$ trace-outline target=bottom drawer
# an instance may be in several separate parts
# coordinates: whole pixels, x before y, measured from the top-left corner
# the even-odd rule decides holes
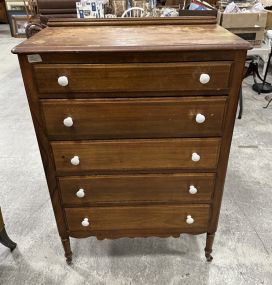
[[[201,205],[167,206],[143,206],[105,207],[79,208],[65,208],[69,231],[83,231],[118,230],[140,230],[153,229],[186,231],[190,232],[192,230],[204,231],[207,229],[209,218],[209,212],[210,206],[205,204]]]

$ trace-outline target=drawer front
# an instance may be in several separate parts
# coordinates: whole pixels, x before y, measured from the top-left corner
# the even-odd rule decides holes
[[[178,63],[156,63],[109,64],[38,64],[34,66],[37,85],[39,93],[102,92],[134,92],[169,91],[204,90],[227,90],[229,87],[229,78],[231,65],[232,63],[228,61],[224,62],[200,62]],[[209,74],[209,83],[204,77],[204,83],[200,82],[201,74]]]
[[[60,177],[59,182],[63,204],[69,204],[78,206],[90,203],[109,203],[142,202],[187,202],[210,201],[214,188],[215,174],[211,173],[199,174],[153,174],[131,175],[117,175],[73,177]]]
[[[201,229],[206,230],[208,225],[209,217],[209,205],[198,205],[176,206],[158,206],[112,207],[71,208],[65,208],[68,225],[70,231],[90,231],[109,230],[158,229],[165,229],[188,230],[195,229],[199,230]],[[186,221],[189,214],[195,222],[188,224]],[[83,226],[81,222],[85,220],[85,226]]]
[[[161,170],[188,169],[216,169],[221,141],[219,138],[207,138],[205,139],[171,139],[149,140],[133,140],[107,141],[53,142],[51,143],[54,155],[57,173],[79,173],[85,171],[115,171],[138,170]]]
[[[203,98],[187,98],[153,99],[89,100],[43,100],[41,104],[44,115],[46,128],[49,138],[54,139],[97,139],[140,138],[152,138],[200,136],[220,136],[222,133],[223,119],[226,102],[226,98],[211,98],[207,99]],[[66,124],[69,118],[71,124]]]

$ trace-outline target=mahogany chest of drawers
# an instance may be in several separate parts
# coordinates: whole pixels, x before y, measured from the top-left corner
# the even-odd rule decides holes
[[[182,233],[196,234],[207,233],[205,252],[207,260],[211,260],[212,244],[217,227],[230,146],[245,58],[249,44],[222,28],[214,24],[205,25],[200,23],[191,24],[180,22],[171,23],[166,20],[154,23],[143,20],[119,24],[115,22],[85,25],[86,24],[50,26],[12,50],[18,55],[30,108],[37,136],[58,228],[68,263],[72,260],[69,237],[81,238],[95,235],[99,239],[125,237],[171,236],[178,237]]]

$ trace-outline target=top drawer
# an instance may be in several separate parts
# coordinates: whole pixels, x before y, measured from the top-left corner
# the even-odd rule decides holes
[[[38,91],[41,93],[61,93],[100,92],[104,93],[111,92],[155,92],[159,91],[163,92],[194,91],[205,90],[203,91],[215,90],[225,92],[229,89],[229,78],[231,66],[231,62],[198,62],[176,63],[151,63],[117,64],[38,64],[34,66]]]

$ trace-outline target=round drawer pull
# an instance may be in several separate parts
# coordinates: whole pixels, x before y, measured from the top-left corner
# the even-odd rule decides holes
[[[85,193],[84,189],[80,188],[76,193],[76,195],[78,198],[82,198],[85,197]]]
[[[68,85],[69,83],[67,76],[60,76],[58,79],[58,83],[59,85],[64,87]]]
[[[73,125],[73,121],[72,117],[66,117],[63,121],[64,126],[68,127],[72,127]]]
[[[190,185],[189,189],[189,193],[192,194],[192,195],[197,193],[198,191],[196,187],[192,185]]]
[[[192,161],[196,162],[200,160],[200,155],[199,155],[196,153],[192,153]]]
[[[81,221],[82,226],[87,227],[88,227],[90,223],[89,222],[88,218],[84,218],[82,222]]]
[[[200,83],[205,84],[207,84],[210,80],[210,76],[208,74],[202,73],[204,74],[201,74],[199,79]]]
[[[195,119],[197,123],[202,124],[200,123],[204,123],[206,118],[205,117],[205,116],[199,113],[196,115],[196,119]]]
[[[189,224],[193,224],[194,222],[194,220],[191,215],[188,215],[186,219],[186,223]]]
[[[79,156],[74,156],[71,160],[71,164],[76,166],[80,164]]]

